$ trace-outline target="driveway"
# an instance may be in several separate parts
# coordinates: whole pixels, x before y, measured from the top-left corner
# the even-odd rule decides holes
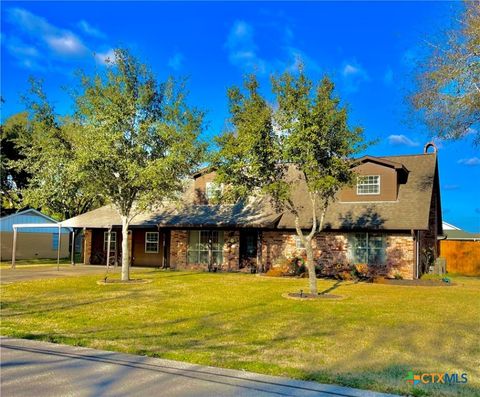
[[[49,343],[36,341],[7,338],[1,338],[1,397],[20,396],[24,397],[61,396],[170,396],[181,397],[240,396],[245,397],[294,396],[351,397],[378,397],[391,395],[311,382],[298,381],[285,378],[262,375],[243,371],[228,370],[173,361]]]
[[[0,278],[2,283],[7,283],[19,281],[25,281],[41,279],[69,277],[99,274],[104,275],[107,267],[99,265],[74,265],[76,266],[61,264],[58,271],[56,266],[45,265],[23,267],[19,264],[16,269],[6,268],[4,267],[0,269]],[[109,273],[120,273],[120,266],[116,269],[110,267]],[[139,271],[152,270],[151,268],[147,269],[137,268],[131,268],[131,272]]]

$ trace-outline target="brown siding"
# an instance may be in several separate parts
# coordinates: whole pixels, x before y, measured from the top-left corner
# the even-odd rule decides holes
[[[376,195],[357,195],[357,187],[355,182],[354,186],[344,188],[340,193],[340,201],[347,202],[378,201],[395,201],[397,198],[398,187],[397,182],[397,173],[395,169],[377,164],[371,163],[364,163],[354,168],[354,171],[360,175],[380,175],[380,194]]]
[[[446,258],[446,271],[452,273],[458,273],[470,276],[480,276],[480,241],[466,241],[442,240],[440,243],[440,256]]]
[[[194,202],[198,204],[206,204],[207,200],[205,195],[206,189],[206,183],[214,181],[216,176],[216,172],[211,172],[199,176],[195,178],[194,183]]]
[[[16,259],[57,259],[57,250],[53,250],[52,239],[52,233],[24,233],[18,232],[17,236],[16,251]],[[13,238],[13,232],[0,232],[1,248],[1,260],[12,260]],[[60,258],[69,257],[69,234],[62,233],[61,237]]]
[[[132,232],[133,249],[132,250],[132,266],[143,266],[160,267],[164,266],[164,262],[163,258],[164,252],[163,243],[164,232],[159,232],[159,253],[145,253],[145,238],[146,232],[158,232],[158,229],[154,228],[151,229],[134,229]]]

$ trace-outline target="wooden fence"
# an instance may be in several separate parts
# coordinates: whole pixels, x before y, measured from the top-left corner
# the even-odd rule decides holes
[[[440,240],[440,256],[446,258],[446,271],[452,273],[457,273],[470,276],[480,276],[480,241],[471,241],[449,240]]]

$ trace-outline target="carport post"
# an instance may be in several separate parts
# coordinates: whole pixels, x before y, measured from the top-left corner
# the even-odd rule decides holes
[[[13,227],[14,232],[13,239],[12,257],[12,269],[15,269],[16,250],[17,236],[17,229],[14,225]]]
[[[72,229],[72,237],[71,254],[71,264],[74,265],[75,265],[75,231],[76,230]]]
[[[58,236],[57,253],[57,271],[59,271],[60,252],[61,244],[61,227],[59,224],[58,229]]]

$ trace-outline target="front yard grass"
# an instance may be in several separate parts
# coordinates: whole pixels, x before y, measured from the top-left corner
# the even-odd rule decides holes
[[[178,272],[152,270],[132,273],[134,278],[153,278],[153,283],[137,285],[96,285],[99,275],[14,283],[1,286],[1,335],[42,340],[159,357],[196,363],[284,376],[374,390],[420,396],[480,395],[480,279],[455,277],[456,286],[436,287],[415,287],[346,282],[339,283],[331,293],[344,296],[343,300],[296,301],[283,298],[281,294],[306,289],[307,283],[305,279],[281,279],[242,274],[225,274]],[[456,385],[443,384],[411,386],[404,380],[410,370],[416,373],[447,372],[468,373],[468,383]],[[319,291],[334,287],[335,281],[319,280]]]

